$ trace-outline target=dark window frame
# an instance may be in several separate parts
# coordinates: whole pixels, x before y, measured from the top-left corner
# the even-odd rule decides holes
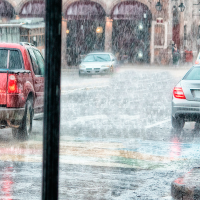
[[[23,63],[22,60],[22,55],[20,53],[22,51],[11,49],[10,49],[8,54],[9,58],[8,69],[10,69],[10,61],[11,51],[15,51],[19,53],[19,60],[20,58],[21,68],[18,69],[24,69]],[[12,70],[14,70],[13,68]]]
[[[42,68],[41,67],[39,63],[39,61],[35,52],[38,52],[39,53],[41,57],[44,62],[44,69],[43,70],[45,70],[45,61],[41,53],[38,49],[32,48],[33,52],[35,55],[37,62],[37,64],[40,70],[41,74],[41,76],[44,76],[44,73],[42,73]]]
[[[9,69],[9,63],[10,59],[9,55],[10,57],[10,52],[9,51],[12,50],[18,51],[20,56],[22,67],[22,69],[25,69],[24,65],[23,56],[22,58],[22,53],[19,49],[15,48],[4,48],[0,47],[0,50],[8,50],[8,57],[7,69]]]
[[[31,60],[32,67],[34,74],[36,77],[40,77],[43,76],[41,72],[40,68],[37,62],[37,59],[33,50],[33,48],[27,48],[28,53]],[[33,60],[32,56],[29,50],[32,50],[36,60]],[[36,73],[36,67],[38,68],[38,72],[40,73]]]

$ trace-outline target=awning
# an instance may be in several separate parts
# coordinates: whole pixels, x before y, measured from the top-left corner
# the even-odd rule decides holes
[[[45,17],[45,3],[42,1],[33,1],[25,3],[19,14],[20,17]]]
[[[66,11],[65,16],[66,19],[73,20],[84,20],[84,19],[88,20],[99,19],[103,19],[105,16],[105,12],[101,5],[97,4],[99,3],[91,2],[75,2],[70,5]]]
[[[147,6],[139,2],[133,1],[126,1],[118,4],[113,8],[112,13],[111,15],[112,19],[134,19],[139,20],[146,19],[151,20],[152,16],[150,11]]]

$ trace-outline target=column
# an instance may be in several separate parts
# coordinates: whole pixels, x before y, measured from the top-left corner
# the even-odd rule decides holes
[[[154,44],[155,30],[155,26],[156,22],[154,21],[152,21],[151,30],[151,37],[150,48],[150,52],[151,58],[150,63],[153,64],[154,62]]]
[[[7,28],[6,27],[2,27],[2,33],[1,42],[7,42]]]
[[[187,5],[186,9],[187,15],[187,48],[191,50],[192,50],[192,38],[193,40],[192,35],[192,31],[191,27],[192,29],[193,18],[192,14],[193,10],[193,1],[187,1]]]
[[[15,28],[7,27],[7,42],[10,43],[12,42],[12,34],[11,34],[13,29]]]
[[[193,16],[194,14],[193,19],[193,29],[192,27],[193,36],[194,40],[193,38],[193,57],[195,62],[199,52],[199,35],[198,37],[199,29],[199,6],[196,7],[194,7],[193,10]]]
[[[184,52],[185,48],[184,45],[185,47],[184,40],[184,12],[180,12],[179,25],[180,23],[180,52],[182,60],[183,63],[185,59]]]
[[[173,32],[173,14],[172,9],[173,5],[171,1],[169,1],[168,8],[168,63],[170,64],[172,61],[172,48]]]
[[[112,51],[112,25],[113,21],[110,17],[106,17],[105,32],[105,51],[110,52]]]
[[[61,56],[61,62],[62,60],[61,64],[62,68],[66,68],[67,67],[66,52],[67,44],[66,46],[67,36],[67,32],[66,34],[67,26],[67,20],[63,18],[62,19],[62,47],[61,45],[62,49]]]

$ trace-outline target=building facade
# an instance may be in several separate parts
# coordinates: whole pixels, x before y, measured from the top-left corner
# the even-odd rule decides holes
[[[160,64],[165,65],[170,64],[172,56],[172,42],[176,43],[181,54],[182,61],[184,61],[184,51],[192,51],[195,58],[200,48],[200,5],[198,0],[136,0],[63,0],[62,41],[63,65],[73,66],[78,64],[81,56],[93,51],[111,51],[121,60],[126,59],[126,62]],[[33,17],[45,17],[45,2],[41,0],[0,0],[0,15],[3,23],[4,22],[14,18]],[[182,2],[185,7],[184,12],[178,11]],[[155,9],[159,1],[163,9]]]

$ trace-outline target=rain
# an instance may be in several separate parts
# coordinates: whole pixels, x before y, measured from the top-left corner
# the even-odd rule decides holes
[[[50,183],[53,179],[45,170],[51,171],[54,176],[57,172],[55,168],[48,169],[48,164],[53,162],[47,156],[48,150],[56,146],[56,140],[59,139],[59,153],[53,152],[52,160],[59,157],[58,184],[55,180],[55,191],[45,191],[50,194],[56,193],[58,188],[57,199],[82,200],[167,200],[200,199],[199,181],[200,153],[200,28],[199,20],[200,14],[200,2],[196,0],[189,1],[183,0],[72,0],[55,1],[49,0],[30,0],[26,1],[18,0],[0,0],[0,175],[0,200],[35,200],[44,199],[45,180]],[[50,21],[54,22],[58,19],[62,19],[53,27],[49,27]],[[53,13],[62,4],[62,13]],[[55,126],[56,132],[47,128]],[[59,105],[49,104],[51,100]],[[51,42],[56,45],[49,49]],[[50,146],[45,146],[48,142],[52,142]],[[50,37],[56,34],[56,39]],[[49,5],[55,6],[49,9]],[[49,122],[55,116],[54,121]],[[47,135],[54,132],[55,135]],[[58,63],[53,62],[57,59]]]

